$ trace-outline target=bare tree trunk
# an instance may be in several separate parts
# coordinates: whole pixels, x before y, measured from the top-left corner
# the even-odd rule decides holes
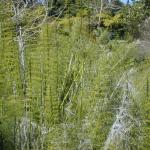
[[[99,20],[98,24],[100,27],[101,21],[101,16],[103,8],[103,0],[101,0],[100,7]]]
[[[19,25],[18,30],[19,34],[17,38],[18,40],[19,54],[20,67],[21,79],[23,90],[24,95],[26,95],[26,86],[27,88],[26,83],[26,76],[25,78],[26,74],[25,76],[26,72],[25,55],[25,43],[24,36],[22,34],[22,27],[20,26]]]

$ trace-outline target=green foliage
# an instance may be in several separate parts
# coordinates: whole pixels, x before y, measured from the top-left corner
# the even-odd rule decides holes
[[[119,146],[110,142],[111,149],[120,150],[127,149],[134,149],[149,150],[149,126],[150,122],[149,109],[149,58],[147,57],[143,60],[139,62],[135,61],[138,53],[135,44],[121,39],[110,40],[110,32],[119,32],[118,29],[130,26],[130,28],[124,30],[129,33],[145,16],[138,12],[143,9],[143,4],[136,3],[130,13],[126,12],[131,8],[127,6],[119,12],[112,14],[108,12],[101,14],[100,19],[105,27],[93,30],[89,30],[89,10],[84,8],[80,8],[77,13],[71,15],[76,17],[67,16],[56,20],[52,22],[48,21],[44,23],[38,29],[32,31],[39,31],[33,36],[31,32],[25,41],[26,83],[26,92],[24,95],[21,79],[19,52],[15,28],[15,24],[10,20],[11,14],[5,15],[1,13],[4,9],[4,5],[0,7],[0,44],[0,138],[0,148],[8,150],[56,150],[73,150],[77,149],[82,150],[96,150],[103,149],[111,128],[117,117],[117,112],[122,104],[124,91],[122,85],[122,80],[126,80],[130,83],[127,73],[130,69],[135,70],[133,81],[133,89],[137,91],[133,94],[129,93],[129,103],[131,103],[129,113],[132,121],[132,125],[124,138],[120,140]],[[22,27],[27,26],[32,23],[36,26],[33,22],[34,15],[43,15],[43,8],[39,6],[32,10],[28,10],[28,14],[21,23]],[[65,1],[70,12],[74,12],[73,7],[74,1]],[[62,1],[54,1],[56,8],[63,6]],[[80,1],[75,3],[79,5]],[[99,18],[98,14],[95,19]]]

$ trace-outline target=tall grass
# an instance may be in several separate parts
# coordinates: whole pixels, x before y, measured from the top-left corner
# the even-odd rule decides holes
[[[83,150],[98,150],[103,148],[110,128],[115,120],[116,112],[121,103],[122,97],[122,92],[121,88],[118,84],[124,73],[131,68],[135,68],[139,69],[139,74],[137,73],[134,81],[139,94],[136,99],[133,99],[133,109],[130,110],[137,119],[141,120],[141,125],[131,130],[130,137],[131,142],[126,149],[144,149],[144,145],[148,150],[148,136],[146,139],[147,132],[149,132],[148,123],[149,125],[148,106],[149,92],[148,63],[144,62],[137,65],[135,61],[135,57],[131,54],[133,50],[136,50],[134,44],[126,41],[114,40],[109,41],[109,33],[105,30],[97,37],[92,31],[88,32],[88,25],[86,18],[75,17],[70,19],[61,19],[53,23],[48,22],[43,25],[35,40],[29,38],[26,44],[26,94],[24,97],[20,78],[18,50],[17,44],[15,40],[15,33],[12,29],[13,25],[1,20],[1,28],[0,45],[1,54],[0,64],[1,68],[0,79],[0,137],[1,143],[3,149],[42,150],[58,150],[62,149],[67,150],[72,150],[76,149]],[[135,145],[141,142],[140,147]],[[137,135],[141,136],[140,140]]]

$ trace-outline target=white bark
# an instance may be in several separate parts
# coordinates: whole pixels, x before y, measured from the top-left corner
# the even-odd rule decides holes
[[[104,145],[104,150],[109,150],[110,146],[114,145],[117,150],[122,149],[120,148],[120,144],[125,138],[127,142],[129,137],[128,136],[129,131],[130,131],[134,124],[133,125],[133,120],[134,120],[131,114],[130,113],[130,109],[132,104],[130,103],[133,102],[129,99],[131,98],[130,95],[132,95],[134,97],[136,94],[135,90],[133,85],[131,76],[134,70],[129,70],[127,74],[127,79],[124,78],[124,81],[121,82],[120,85],[121,86],[123,91],[122,100],[121,104],[117,111],[116,116],[116,118],[111,128]]]
[[[18,124],[19,131],[18,129],[16,137],[18,139],[17,144],[19,147],[20,145],[21,150],[25,150],[27,147],[32,146],[32,149],[37,150],[42,150],[43,145],[45,138],[45,129],[44,122],[43,124],[39,126],[36,124],[30,121],[30,119],[28,113],[29,113],[27,108],[28,106],[28,102],[26,96],[27,83],[26,74],[26,67],[27,69],[26,62],[26,49],[27,41],[30,37],[31,40],[33,36],[34,38],[34,34],[38,33],[40,31],[39,29],[43,24],[46,20],[48,12],[48,10],[46,0],[44,4],[43,2],[43,7],[45,11],[45,14],[43,14],[40,16],[34,16],[34,18],[29,18],[33,21],[23,26],[22,23],[21,25],[23,19],[25,18],[28,13],[28,10],[33,8],[36,5],[29,5],[28,1],[24,2],[23,0],[12,0],[12,6],[14,15],[12,18],[14,22],[16,25],[16,29],[17,35],[16,39],[18,44],[19,62],[20,68],[20,75],[23,89],[24,97],[25,95],[24,102],[24,106],[25,110],[24,115],[22,119],[20,124]],[[36,25],[35,25],[34,21],[40,17],[42,18],[40,22]],[[37,136],[36,134],[41,134]],[[32,31],[32,35],[30,34]],[[30,138],[29,136],[30,134]],[[40,140],[40,144],[39,142]]]
[[[42,16],[38,16],[32,19],[34,20],[40,18],[38,17],[43,17],[43,18],[40,23],[37,24],[37,26],[33,25],[34,23],[27,24],[24,26],[21,25],[22,20],[26,15],[28,13],[27,11],[35,6],[33,3],[33,5],[29,5],[29,3],[27,0],[26,2],[22,0],[12,0],[12,6],[14,14],[14,16],[12,18],[16,25],[17,38],[19,54],[20,72],[21,80],[23,88],[23,91],[25,95],[26,93],[27,84],[26,81],[26,64],[25,59],[26,61],[25,54],[26,42],[27,38],[29,38],[35,34],[33,33],[37,33],[36,29],[37,29],[42,26],[45,21],[47,17],[48,11],[47,5],[47,1],[44,2],[43,5],[45,12],[46,13]],[[32,33],[34,34],[30,35],[30,31],[34,32]]]

